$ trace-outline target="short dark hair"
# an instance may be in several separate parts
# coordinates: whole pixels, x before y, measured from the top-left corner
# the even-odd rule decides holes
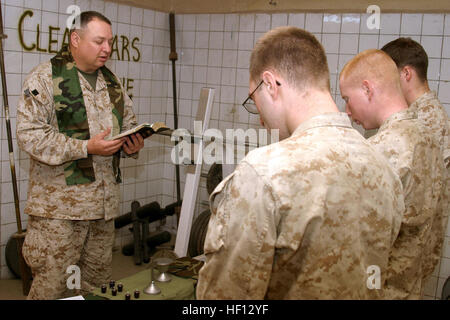
[[[427,80],[428,58],[427,54],[423,47],[419,43],[408,37],[408,38],[401,37],[397,39],[390,42],[383,46],[381,50],[385,52],[393,59],[399,69],[405,66],[410,66],[415,69],[416,72],[421,81],[424,82]]]
[[[319,41],[308,31],[293,27],[279,27],[268,32],[258,40],[252,52],[250,62],[250,75],[251,79],[256,81],[266,69],[274,69],[289,80],[291,84],[301,90],[310,85],[314,86],[323,90],[330,91],[329,71],[325,51]]]
[[[76,30],[77,21],[79,21],[79,23],[80,29],[84,29],[89,22],[95,19],[105,22],[110,25],[112,25],[111,21],[101,13],[94,11],[85,11],[80,14],[80,15],[75,17],[73,21],[70,31],[71,34],[74,30]]]

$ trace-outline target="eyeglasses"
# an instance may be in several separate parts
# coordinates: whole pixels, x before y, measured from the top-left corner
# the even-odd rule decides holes
[[[257,87],[251,92],[247,98],[242,104],[242,105],[249,113],[254,114],[259,114],[258,110],[254,101],[252,97],[253,95],[256,91],[263,83],[265,81],[261,80]],[[276,83],[278,86],[282,86],[281,85],[277,80]]]

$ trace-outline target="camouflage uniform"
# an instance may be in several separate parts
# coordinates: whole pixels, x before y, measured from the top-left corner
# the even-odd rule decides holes
[[[24,211],[31,216],[51,219],[30,219],[27,233],[35,234],[33,227],[47,231],[55,242],[62,242],[59,252],[65,252],[69,244],[64,239],[70,235],[72,231],[67,234],[62,230],[72,230],[67,225],[72,219],[73,229],[80,228],[79,232],[84,235],[88,229],[97,228],[108,231],[108,235],[102,235],[96,240],[89,231],[90,239],[95,242],[85,244],[85,249],[95,247],[94,243],[109,253],[105,260],[100,256],[97,262],[90,258],[91,267],[95,269],[98,263],[96,276],[103,273],[109,262],[113,243],[114,227],[105,227],[105,221],[111,221],[106,224],[110,226],[113,219],[119,214],[120,186],[115,179],[112,167],[112,156],[93,155],[93,164],[95,175],[95,181],[88,184],[67,185],[64,173],[64,163],[87,157],[87,140],[73,139],[59,132],[53,97],[52,69],[49,61],[35,67],[25,80],[17,111],[17,136],[19,147],[30,155],[30,167],[27,204]],[[63,269],[60,260],[66,260],[73,264],[76,255],[71,250],[66,254],[72,258],[49,256],[45,260],[41,252],[47,245],[31,239],[27,234],[24,245],[24,257],[31,266],[38,266],[34,261],[46,262],[33,270],[34,279],[29,298],[51,299],[57,298],[59,294],[49,289],[63,282],[62,277],[69,277],[64,273],[55,273],[56,268]],[[85,103],[91,137],[113,126],[110,100],[103,75],[99,70],[95,91],[83,76],[79,74],[80,83]],[[124,94],[125,106],[122,131],[137,125],[130,98]],[[52,227],[43,228],[44,221],[52,221]],[[44,252],[51,253],[55,250],[45,250]],[[80,222],[89,220],[89,224]],[[39,288],[42,284],[46,288]],[[56,223],[62,224],[59,228]],[[94,227],[97,222],[100,226]]]
[[[52,219],[29,215],[28,226],[25,244],[23,251],[24,256],[33,273],[33,280],[28,299],[54,299],[88,293],[93,291],[95,287],[99,287],[103,284],[108,282],[111,277],[112,271],[111,265],[112,261],[112,245],[114,241],[114,220],[89,220],[83,221]],[[69,277],[76,274],[66,268],[72,265],[76,265],[80,268],[81,288],[69,290],[66,283]]]
[[[388,163],[352,126],[347,115],[343,113],[330,113],[314,117],[301,124],[290,137],[282,141],[250,152],[232,173],[219,184],[210,197],[211,215],[204,247],[206,262],[199,274],[197,297],[201,299],[361,299],[383,298],[383,290],[370,289],[368,267],[376,265],[382,273],[380,283],[382,287],[390,250],[399,230],[404,206],[401,182]]]
[[[409,108],[393,114],[383,122],[376,135],[367,140],[374,145],[377,150],[387,158],[402,181],[405,201],[405,210],[399,235],[394,244],[390,259],[386,284],[387,298],[394,299],[419,299],[421,294],[423,272],[422,267],[424,247],[429,240],[431,227],[438,208],[438,202],[442,189],[442,176],[444,172],[444,165],[439,145],[430,129],[425,127],[417,117],[416,113]]]
[[[421,96],[408,107],[417,113],[419,118],[424,124],[432,130],[439,143],[443,155],[446,168],[445,176],[443,178],[443,191],[438,208],[438,211],[433,221],[431,235],[430,239],[427,243],[425,251],[425,261],[423,273],[425,279],[430,276],[440,260],[446,227],[448,222],[450,191],[450,131],[447,113],[439,101],[434,91],[429,91]]]
[[[442,153],[444,154],[445,163],[447,168],[450,161],[450,148],[448,118],[447,114],[441,103],[439,101],[435,92],[433,91],[429,91],[420,97],[409,106],[410,109],[417,113],[418,118],[424,122],[426,126],[430,128],[433,132],[440,145]]]

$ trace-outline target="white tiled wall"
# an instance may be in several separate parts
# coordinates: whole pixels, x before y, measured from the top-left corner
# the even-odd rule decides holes
[[[338,75],[344,64],[357,53],[369,48],[380,48],[386,43],[400,36],[409,36],[421,43],[428,52],[430,60],[429,72],[430,85],[438,95],[450,115],[450,14],[381,14],[381,29],[369,30],[366,24],[367,14],[287,13],[261,14],[185,14],[176,16],[176,35],[178,58],[176,68],[179,126],[192,130],[198,103],[200,89],[206,86],[216,88],[210,127],[222,130],[229,128],[259,128],[259,117],[247,113],[240,105],[248,93],[248,67],[250,54],[256,40],[269,29],[284,25],[291,25],[306,29],[314,33],[324,46],[327,54],[331,77],[332,94],[341,110],[345,107],[338,88]],[[113,33],[140,38],[138,45],[141,56],[140,62],[112,60],[108,65],[121,77],[133,78],[133,99],[139,122],[163,121],[173,127],[172,72],[168,57],[170,51],[169,14],[97,0],[2,0],[3,19],[8,39],[4,40],[9,100],[14,138],[16,106],[24,77],[37,63],[51,58],[51,54],[36,52],[24,52],[19,43],[17,30],[18,18],[27,9],[32,9],[35,15],[26,19],[24,37],[26,44],[36,40],[36,25],[40,24],[42,48],[48,41],[48,25],[64,27],[67,18],[66,9],[70,4],[77,4],[84,10],[96,10],[105,14],[113,23]],[[153,137],[146,140],[146,147],[141,153],[139,160],[127,160],[122,164],[124,179],[122,186],[122,213],[129,212],[131,201],[137,199],[142,204],[158,200],[163,207],[176,199],[175,170],[170,158],[172,143],[167,137]],[[4,251],[7,240],[16,230],[5,125],[3,116],[1,122],[1,217],[0,221],[1,251],[1,278],[7,278],[11,276],[4,259]],[[426,298],[440,297],[444,280],[450,275],[450,229],[448,226],[441,262],[427,285]],[[25,206],[28,169],[28,157],[15,146],[16,169],[18,173],[21,211]],[[205,181],[202,177],[197,200],[197,213],[208,208]],[[124,227],[118,234],[117,243],[122,245],[130,240],[130,232]],[[174,230],[176,226],[175,219],[168,217],[165,228]],[[182,193],[184,185],[186,168],[181,166]],[[58,49],[62,39],[62,31],[58,38]],[[154,223],[152,229],[156,228],[160,223]],[[25,226],[27,216],[22,216]]]
[[[450,15],[438,14],[381,14],[381,29],[370,30],[366,23],[368,14],[340,14],[304,13],[286,14],[224,14],[177,15],[176,20],[177,40],[180,59],[177,63],[177,78],[180,113],[188,128],[192,130],[192,123],[195,115],[190,108],[197,105],[199,89],[204,86],[216,88],[215,101],[210,126],[223,130],[227,128],[259,128],[259,118],[247,113],[240,105],[248,93],[248,68],[250,54],[254,44],[263,33],[272,28],[283,25],[289,25],[305,28],[314,34],[323,43],[328,59],[332,94],[341,110],[344,110],[344,103],[340,96],[338,76],[346,62],[359,52],[371,48],[381,48],[384,44],[401,36],[411,37],[423,45],[429,56],[429,72],[430,87],[438,92],[439,97],[450,116],[450,70]],[[440,297],[444,280],[450,275],[450,232],[448,227],[441,262],[426,287],[426,299]],[[171,176],[164,174],[165,191],[172,190],[170,194],[164,193],[163,199],[174,199],[174,172]],[[170,83],[166,122],[170,124],[172,115],[171,84]],[[205,203],[208,195],[202,183],[198,203]],[[165,167],[173,167],[170,162],[166,162]],[[207,209],[207,206],[201,205],[199,210]],[[171,149],[167,145],[166,154]]]

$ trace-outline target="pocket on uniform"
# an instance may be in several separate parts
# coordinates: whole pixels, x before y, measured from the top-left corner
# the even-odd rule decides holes
[[[33,270],[39,269],[45,265],[46,256],[43,251],[47,249],[45,243],[42,238],[39,231],[39,218],[30,216],[29,218],[28,225],[24,242],[22,249],[22,252],[24,259],[29,267]]]

